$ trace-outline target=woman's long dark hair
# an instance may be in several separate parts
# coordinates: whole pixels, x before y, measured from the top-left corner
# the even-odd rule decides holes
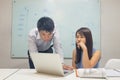
[[[83,27],[79,29],[76,31],[75,37],[77,34],[77,33],[81,35],[81,36],[85,36],[86,40],[86,45],[88,52],[88,56],[90,60],[92,56],[93,43],[91,31],[86,27]],[[82,53],[82,49],[77,47],[77,42],[76,44],[76,61],[75,62],[76,64],[80,62],[81,61]]]

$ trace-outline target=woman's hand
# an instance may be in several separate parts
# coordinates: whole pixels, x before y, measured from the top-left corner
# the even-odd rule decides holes
[[[81,46],[82,50],[86,50],[87,48],[84,42],[80,41],[82,42],[80,42],[77,44],[78,46],[79,49]]]

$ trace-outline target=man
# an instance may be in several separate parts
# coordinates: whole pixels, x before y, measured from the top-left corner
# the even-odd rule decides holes
[[[60,55],[64,70],[65,69],[71,69],[73,68],[64,64],[63,63],[63,54],[61,45],[58,32],[55,27],[54,24],[53,20],[51,18],[47,17],[43,17],[39,19],[37,24],[37,28],[31,30],[28,36],[28,49],[29,47],[28,55],[30,68],[34,68],[34,66],[29,54],[29,53],[34,52],[50,53],[53,53],[52,45],[53,46],[56,53],[60,53],[58,54]]]

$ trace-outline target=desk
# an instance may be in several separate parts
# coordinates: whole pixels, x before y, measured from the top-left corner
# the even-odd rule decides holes
[[[38,73],[34,70],[36,69],[22,69],[18,70],[13,74],[6,79],[4,80],[105,80],[107,79],[96,79],[90,78],[92,79],[86,78],[79,78],[75,76],[75,73],[73,73],[67,76],[63,77],[61,77],[53,75]],[[113,78],[108,78],[107,80],[120,80],[120,77],[111,77]]]
[[[18,69],[0,69],[0,80],[3,80],[7,78],[16,72],[17,72]]]

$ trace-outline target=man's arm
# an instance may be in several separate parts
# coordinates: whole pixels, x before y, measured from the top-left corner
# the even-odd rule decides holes
[[[62,63],[63,67],[63,69],[68,70],[73,70],[73,67],[68,65],[64,64],[64,56],[62,48],[62,45],[59,38],[59,34],[56,30],[53,37],[53,45],[55,49],[55,52],[58,53],[59,53]]]
[[[28,38],[28,46],[29,52],[38,52],[37,47],[35,41],[35,37],[30,35],[29,33]]]
[[[59,38],[59,34],[57,30],[54,31],[53,42],[53,46],[55,50],[55,52],[59,54],[61,59],[62,63],[64,63],[64,56],[62,48],[62,45]]]

